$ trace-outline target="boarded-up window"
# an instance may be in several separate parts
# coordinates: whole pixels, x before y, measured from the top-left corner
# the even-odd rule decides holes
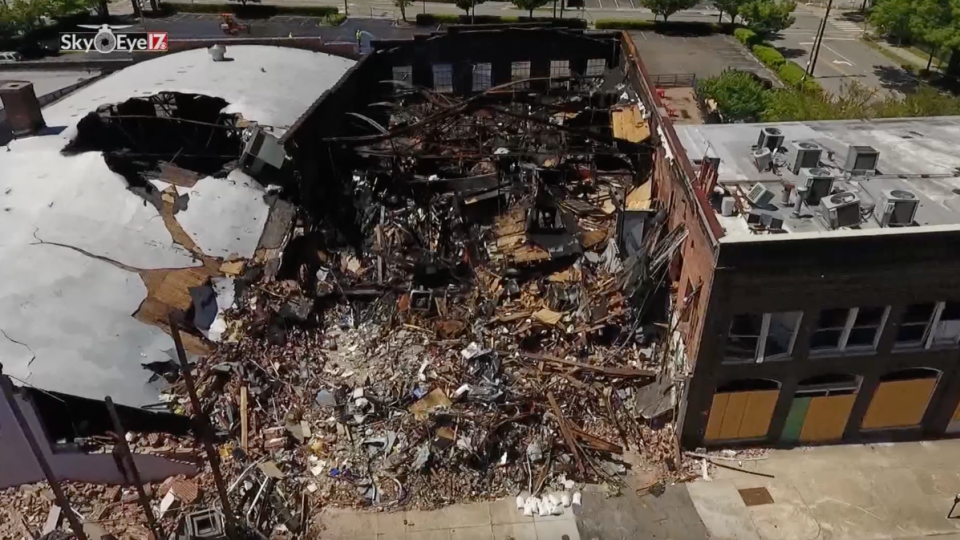
[[[862,429],[877,429],[918,426],[921,422],[937,383],[939,375],[939,371],[914,369],[889,374],[883,377],[874,394],[861,424]]]
[[[725,392],[721,387],[714,396],[704,437],[704,441],[719,441],[743,439],[754,439],[766,437],[779,394],[778,384],[772,381],[736,381],[750,390]]]

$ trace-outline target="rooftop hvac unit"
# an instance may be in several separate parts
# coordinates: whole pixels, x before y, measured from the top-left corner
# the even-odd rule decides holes
[[[879,152],[872,147],[868,146],[851,146],[844,166],[844,170],[854,175],[859,175],[874,174],[878,165],[879,156]]]
[[[917,196],[908,190],[884,190],[874,210],[874,214],[881,227],[892,227],[909,226],[913,224],[919,204]]]
[[[278,169],[282,168],[286,154],[283,146],[275,136],[262,130],[259,126],[255,125],[247,129],[242,135],[245,145],[240,161],[241,166],[247,168],[251,173],[256,174],[260,172],[265,164],[269,165]]]
[[[754,163],[759,171],[769,171],[772,165],[772,153],[770,149],[765,147],[761,147],[754,151],[753,152]]]
[[[771,152],[775,152],[783,145],[785,138],[780,129],[772,127],[766,127],[761,129],[757,145],[757,149],[768,148]]]
[[[842,227],[851,227],[859,225],[861,217],[860,210],[860,199],[856,194],[848,192],[843,192],[825,197],[820,201],[821,216],[826,225],[831,229],[836,229]]]
[[[774,193],[766,188],[762,183],[757,183],[750,190],[747,195],[748,200],[756,207],[766,207],[774,197]]]
[[[806,193],[804,201],[808,206],[813,206],[818,205],[823,198],[830,194],[833,186],[834,177],[831,175],[829,170],[820,168],[806,168],[801,170],[801,176],[803,179],[803,184],[806,188]]]
[[[807,141],[791,141],[788,148],[790,169],[794,174],[799,174],[799,171],[804,168],[815,168],[819,166],[822,149],[818,144]]]

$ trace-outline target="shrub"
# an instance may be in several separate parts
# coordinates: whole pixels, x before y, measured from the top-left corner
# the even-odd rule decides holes
[[[600,19],[595,22],[595,29],[614,29],[637,30],[653,30],[655,26],[653,21],[645,20],[631,20],[609,19]]]
[[[782,82],[786,85],[792,87],[798,87],[804,78],[805,71],[803,67],[796,63],[791,61],[787,61],[778,68],[777,73]],[[803,83],[803,89],[811,91],[819,91],[823,88],[812,78],[807,78]]]
[[[733,33],[737,40],[748,47],[750,47],[761,42],[760,38],[754,31],[747,28],[736,28]]]
[[[322,18],[321,24],[325,26],[338,26],[345,22],[348,16],[341,14],[337,13],[335,14],[328,15]]]
[[[231,3],[217,4],[183,3],[175,2],[163,2],[163,8],[171,13],[183,12],[188,13],[233,13],[242,18],[248,19],[267,18],[278,15],[295,15],[319,17],[324,17],[338,13],[338,8],[331,6],[279,6],[254,4],[240,5]]]
[[[765,65],[777,72],[781,66],[786,63],[786,60],[780,52],[772,47],[764,45],[753,45],[752,50],[753,54]]]
[[[423,26],[434,26],[440,24],[455,24],[459,23],[459,15],[439,14],[425,14],[421,13],[416,15],[416,24]]]
[[[421,14],[416,14],[416,24],[422,26],[435,26],[441,24],[505,24],[539,22],[549,22],[555,25],[570,28],[584,29],[587,25],[584,19],[560,19],[556,20],[546,17],[536,17],[532,18],[512,16],[478,15],[473,17],[465,15],[439,14]]]
[[[697,92],[704,97],[715,100],[720,113],[728,120],[739,121],[754,121],[758,119],[764,108],[764,95],[767,91],[755,75],[746,72],[733,70],[726,70],[720,76],[697,80]]]

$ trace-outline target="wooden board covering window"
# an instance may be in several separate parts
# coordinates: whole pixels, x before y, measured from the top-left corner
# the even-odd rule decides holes
[[[828,396],[815,397],[811,399],[800,434],[799,441],[804,442],[822,442],[838,440],[842,438],[851,411],[856,397],[855,393],[850,395]]]
[[[614,137],[620,139],[635,143],[639,143],[648,139],[651,135],[649,126],[640,110],[638,105],[634,105],[627,107],[615,109],[612,113],[612,126]]]
[[[913,426],[920,423],[928,404],[937,380],[936,378],[919,379],[884,382],[879,385],[871,401],[870,405],[861,425],[862,429],[872,429]]]
[[[778,389],[763,391],[739,392],[719,394],[715,393],[704,439],[708,441],[758,438],[766,436],[779,393]]]

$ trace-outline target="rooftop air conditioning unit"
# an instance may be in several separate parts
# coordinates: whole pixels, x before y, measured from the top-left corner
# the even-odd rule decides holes
[[[772,153],[770,149],[765,147],[761,147],[754,151],[753,152],[753,158],[756,166],[759,171],[767,171],[771,169],[772,163]]]
[[[264,165],[269,165],[277,169],[282,168],[286,154],[283,146],[275,136],[255,125],[245,130],[242,136],[244,147],[240,162],[241,166],[247,169],[253,174],[257,174],[263,169]]]
[[[789,145],[789,160],[790,170],[795,174],[799,174],[800,170],[804,168],[815,168],[819,166],[822,149],[818,144],[807,141],[791,141]]]
[[[917,196],[908,190],[883,190],[873,212],[881,227],[894,227],[909,226],[913,224],[919,204]]]
[[[766,127],[761,129],[757,145],[757,149],[768,148],[771,152],[775,152],[783,145],[785,138],[780,129],[772,127]]]
[[[801,170],[801,177],[807,190],[804,202],[809,206],[813,206],[818,205],[823,198],[830,194],[833,186],[834,179],[829,170],[820,168],[806,168]]]
[[[748,200],[756,207],[766,207],[774,197],[774,193],[766,188],[762,183],[757,183],[750,190],[747,195]]]
[[[822,198],[820,202],[821,217],[827,226],[831,229],[836,229],[842,227],[851,227],[859,225],[861,220],[860,207],[860,199],[855,193],[847,192],[841,192]]]
[[[843,169],[853,175],[861,175],[874,174],[878,165],[879,156],[879,152],[872,147],[868,146],[851,146]]]

